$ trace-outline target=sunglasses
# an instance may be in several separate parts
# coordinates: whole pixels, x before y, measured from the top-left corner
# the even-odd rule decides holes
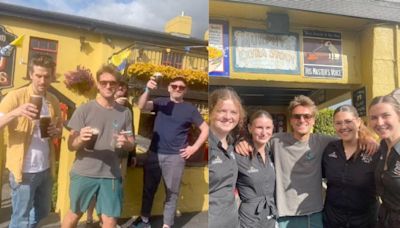
[[[103,87],[104,87],[108,85],[111,87],[114,87],[118,85],[118,82],[116,81],[98,81],[99,84]]]
[[[301,118],[302,118],[307,121],[313,118],[314,116],[311,114],[292,114],[291,118],[292,116],[292,118],[297,120],[301,120]]]
[[[178,90],[176,89],[181,90],[185,90],[186,88],[186,86],[178,85],[170,84],[172,85],[170,85],[173,90]]]

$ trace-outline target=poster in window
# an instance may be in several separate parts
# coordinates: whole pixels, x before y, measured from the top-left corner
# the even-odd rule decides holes
[[[341,33],[335,32],[329,32],[313,30],[303,30],[304,63],[304,74],[306,77],[321,78],[337,79],[341,79],[343,75],[342,58],[342,48]]]
[[[285,35],[267,33],[265,30],[260,30],[244,28],[234,28],[232,37],[233,41],[233,59],[234,71],[239,72],[268,73],[287,74],[300,74],[299,59],[299,53],[298,34],[294,33],[285,34]]]
[[[224,21],[215,20],[211,20],[209,24],[209,42],[208,46],[209,66],[208,71],[209,69],[209,76],[218,76],[229,77],[229,39],[228,22]]]
[[[3,88],[8,88],[13,86],[16,54],[16,46],[11,43],[15,40],[16,40],[17,36],[9,32],[2,26],[0,26],[0,89]]]

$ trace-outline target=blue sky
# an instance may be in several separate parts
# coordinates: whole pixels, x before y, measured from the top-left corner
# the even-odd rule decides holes
[[[51,11],[93,18],[137,27],[159,31],[163,31],[165,23],[170,19],[181,14],[182,10],[187,15],[192,17],[193,24],[192,29],[192,37],[203,39],[204,33],[208,28],[208,0],[0,0],[0,2]]]

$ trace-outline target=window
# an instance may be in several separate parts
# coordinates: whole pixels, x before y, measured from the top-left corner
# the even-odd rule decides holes
[[[58,41],[45,39],[33,37],[31,37],[30,42],[28,58],[28,63],[32,57],[38,54],[46,54],[52,57],[55,63],[56,62],[57,62]]]
[[[162,63],[160,64],[170,66],[180,69],[182,68],[183,56],[183,54],[182,53],[178,53],[170,51],[164,51],[162,55]]]

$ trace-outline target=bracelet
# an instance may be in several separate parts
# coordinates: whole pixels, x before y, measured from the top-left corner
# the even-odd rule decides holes
[[[149,91],[149,89],[146,85],[145,89],[144,93],[150,92]]]

